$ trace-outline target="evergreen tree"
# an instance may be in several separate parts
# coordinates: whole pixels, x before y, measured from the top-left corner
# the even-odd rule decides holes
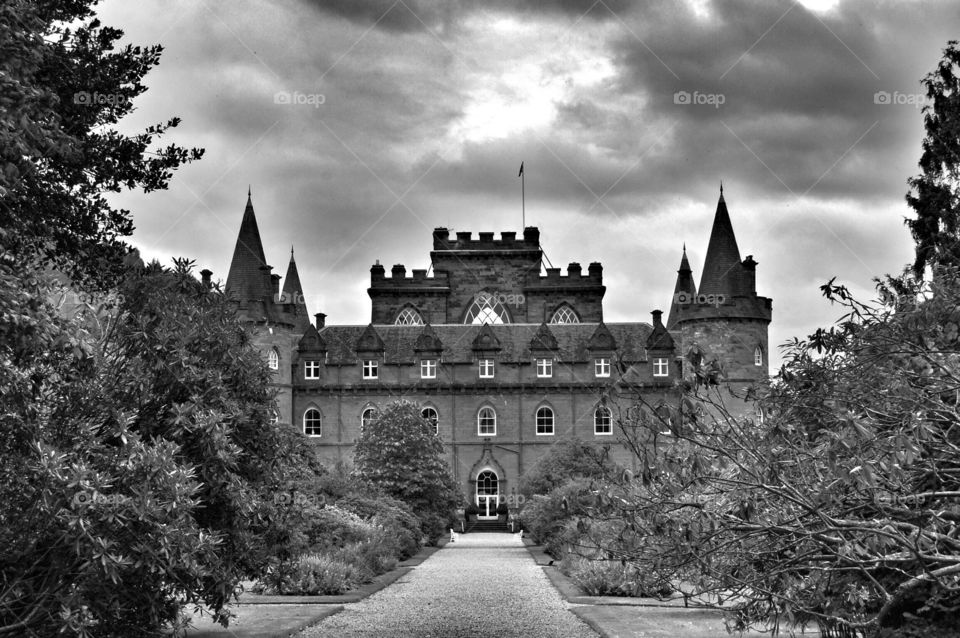
[[[356,475],[388,495],[407,503],[421,520],[423,532],[432,541],[443,533],[461,499],[449,466],[443,457],[443,444],[431,422],[420,415],[420,407],[408,401],[399,401],[390,404],[380,410],[376,418],[363,430],[355,451],[354,463]]]
[[[926,267],[949,264],[960,265],[960,44],[956,41],[950,41],[936,70],[927,75],[923,81],[927,95],[932,103],[924,108],[924,121],[926,136],[922,143],[923,151],[919,164],[922,170],[921,174],[908,180],[911,189],[905,198],[916,213],[916,219],[905,220],[916,243],[916,256],[913,268],[914,276],[921,278]]]

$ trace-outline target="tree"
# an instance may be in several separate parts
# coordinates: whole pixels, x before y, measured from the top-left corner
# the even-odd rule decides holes
[[[204,606],[225,624],[229,603],[241,580],[258,577],[266,567],[265,539],[277,537],[272,496],[305,454],[297,434],[270,421],[273,398],[268,388],[269,372],[221,294],[209,290],[192,276],[189,262],[179,261],[174,270],[128,262],[128,273],[116,293],[81,304],[75,317],[54,302],[76,292],[56,286],[42,262],[16,259],[5,252],[0,267],[0,388],[3,403],[0,449],[0,540],[3,581],[0,585],[0,635],[52,635],[61,631],[85,636],[145,636],[166,626],[181,627],[183,605]]]
[[[374,420],[363,429],[355,450],[354,469],[357,476],[388,495],[408,504],[421,521],[424,534],[433,541],[444,532],[462,498],[444,456],[442,441],[436,433],[435,426],[421,415],[419,405],[406,401],[396,401],[380,409]]]
[[[174,169],[202,156],[202,150],[177,147],[152,148],[155,140],[180,122],[177,118],[150,127],[138,135],[126,136],[113,126],[133,109],[134,99],[146,90],[142,78],[157,64],[163,47],[116,46],[123,31],[101,25],[92,11],[99,0],[13,0],[0,4],[0,179],[0,227],[11,231],[4,240],[7,248],[21,255],[36,252],[68,271],[76,281],[109,286],[122,271],[122,257],[129,249],[120,239],[133,231],[130,212],[111,207],[104,194],[141,187],[147,192],[166,187]]]
[[[609,457],[609,447],[584,442],[576,437],[559,441],[551,445],[550,449],[520,476],[519,491],[527,500],[534,495],[545,495],[574,478],[611,478],[615,476],[617,469]]]
[[[960,263],[960,179],[960,44],[956,41],[950,41],[936,70],[927,75],[923,81],[927,96],[932,103],[924,107],[924,121],[926,136],[922,144],[923,152],[919,163],[922,173],[908,180],[911,190],[905,198],[916,213],[916,219],[905,220],[916,243],[916,257],[913,267],[914,276],[922,279],[926,266]]]
[[[572,516],[581,535],[575,546],[601,549],[605,556],[635,564],[649,579],[678,588],[707,605],[725,605],[734,627],[818,624],[825,636],[958,636],[956,618],[960,610],[960,435],[957,424],[957,395],[960,383],[960,282],[954,270],[908,296],[894,297],[881,285],[887,303],[861,304],[839,285],[824,285],[825,294],[848,310],[840,323],[788,348],[784,370],[760,400],[766,415],[762,422],[736,417],[723,407],[718,389],[699,389],[689,396],[703,408],[674,415],[682,424],[650,445],[664,427],[650,410],[640,409],[621,424],[626,440],[637,442],[654,467],[650,478],[595,485],[592,497],[578,501]]]

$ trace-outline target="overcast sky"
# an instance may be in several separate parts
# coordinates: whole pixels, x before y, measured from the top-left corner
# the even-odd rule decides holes
[[[960,10],[956,2],[712,0],[645,2],[602,0],[447,2],[420,0],[229,0],[106,0],[99,11],[106,24],[124,29],[130,43],[163,45],[166,50],[124,128],[129,133],[176,114],[184,121],[168,140],[207,149],[203,160],[178,171],[167,192],[124,194],[115,201],[135,213],[134,243],[147,258],[190,257],[225,279],[250,184],[268,261],[283,275],[293,244],[310,313],[324,311],[332,324],[365,324],[370,320],[369,267],[375,262],[427,268],[433,227],[445,226],[454,231],[522,230],[519,164],[526,162],[526,224],[540,227],[542,246],[553,265],[604,263],[606,321],[650,321],[650,310],[668,307],[684,242],[698,282],[721,180],[742,255],[756,258],[758,293],[773,298],[772,346],[833,322],[840,313],[820,297],[819,286],[832,277],[869,296],[873,277],[898,272],[912,259],[912,243],[904,224],[906,179],[916,173],[923,133],[921,78],[935,67],[948,40],[960,36]]]

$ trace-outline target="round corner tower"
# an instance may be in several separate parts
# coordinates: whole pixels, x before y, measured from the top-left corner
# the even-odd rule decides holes
[[[682,258],[671,306],[667,327],[679,335],[681,354],[685,355],[696,345],[702,352],[706,362],[716,361],[720,364],[726,381],[735,385],[748,384],[764,380],[769,376],[769,357],[768,328],[772,314],[772,300],[756,294],[756,262],[750,254],[742,261],[721,187],[721,192],[717,206],[699,288],[694,283],[685,248]],[[685,376],[689,373],[685,362]]]

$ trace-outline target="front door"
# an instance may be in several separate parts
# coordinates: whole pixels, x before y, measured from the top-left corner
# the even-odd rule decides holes
[[[477,491],[476,498],[479,511],[478,519],[496,519],[497,515],[496,510],[499,498],[497,474],[491,470],[485,470],[478,475],[476,483],[477,487]]]

